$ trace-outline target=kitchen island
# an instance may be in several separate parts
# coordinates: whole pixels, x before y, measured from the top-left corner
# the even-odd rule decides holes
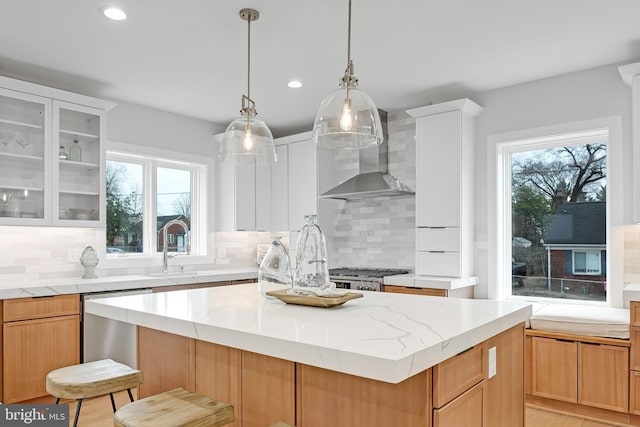
[[[111,298],[87,302],[86,312],[138,325],[138,359],[146,379],[139,392],[145,397],[178,386],[234,404],[238,426],[267,426],[279,420],[300,426],[378,425],[427,426],[524,426],[524,322],[530,315],[530,306],[523,303],[364,292],[364,297],[330,309],[288,305],[276,300],[264,300],[254,284]]]

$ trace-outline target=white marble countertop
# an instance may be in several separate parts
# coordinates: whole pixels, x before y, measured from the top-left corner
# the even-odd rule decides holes
[[[364,297],[330,309],[291,305],[261,297],[256,284],[233,286],[109,298],[87,301],[85,311],[93,314],[188,337],[341,372],[392,383],[398,383],[443,361],[529,318],[532,308],[528,303],[434,297],[363,291]]]
[[[405,274],[401,275],[385,276],[383,284],[405,286],[419,288],[428,288],[452,290],[477,285],[479,282],[479,278],[475,276],[464,278],[443,277],[419,275],[415,274]]]
[[[80,278],[27,282],[10,282],[0,283],[0,300],[7,299],[65,294],[87,293],[137,289],[185,284],[192,284],[257,278],[257,268],[247,267],[240,268],[224,268],[180,273],[127,275],[123,276],[108,276],[95,279],[84,279]]]

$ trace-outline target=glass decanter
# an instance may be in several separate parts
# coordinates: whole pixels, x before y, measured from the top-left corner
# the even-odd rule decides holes
[[[325,238],[321,230],[317,224],[317,215],[305,215],[305,225],[302,229],[297,242],[296,267],[294,277],[294,286],[299,287],[312,287],[324,289],[330,286],[329,275],[327,261],[327,254]]]
[[[267,252],[260,265],[258,273],[258,284],[260,292],[265,298],[275,298],[267,295],[266,292],[276,290],[290,288],[292,287],[292,277],[290,265],[290,259],[287,250],[281,242],[281,237],[272,237],[272,243]]]

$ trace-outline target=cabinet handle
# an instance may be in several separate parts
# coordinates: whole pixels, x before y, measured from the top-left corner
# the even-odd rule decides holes
[[[586,345],[597,346],[601,346],[601,344],[600,343],[584,342],[581,341],[580,344]]]
[[[39,299],[50,298],[54,298],[53,294],[48,296],[35,296],[30,298],[35,299]]]
[[[575,341],[567,339],[556,338],[555,340],[559,342],[563,342],[574,343]]]
[[[447,251],[441,251],[431,250],[433,251],[427,251],[430,253],[443,254]]]
[[[468,348],[462,351],[455,355],[457,356],[461,355],[465,353],[474,349],[474,347],[469,347],[471,348]]]

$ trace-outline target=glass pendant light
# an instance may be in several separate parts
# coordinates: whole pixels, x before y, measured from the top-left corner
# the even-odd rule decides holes
[[[315,143],[323,147],[341,149],[356,149],[374,147],[381,144],[383,140],[383,132],[378,111],[374,102],[369,96],[358,88],[358,80],[354,73],[354,66],[351,57],[351,0],[348,1],[348,35],[347,66],[339,84],[339,89],[333,92],[322,101],[316,116],[312,133],[312,137]]]
[[[248,23],[247,90],[247,95],[242,95],[241,108],[241,117],[231,122],[225,131],[220,156],[223,161],[235,162],[237,164],[270,164],[277,161],[274,142],[272,134],[266,123],[256,117],[255,103],[250,96],[250,26],[252,21],[256,21],[259,17],[259,12],[253,9],[245,8],[240,11],[240,17]]]

